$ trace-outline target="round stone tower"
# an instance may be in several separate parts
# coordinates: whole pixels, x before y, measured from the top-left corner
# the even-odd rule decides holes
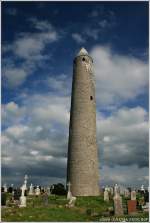
[[[70,182],[70,190],[74,196],[95,196],[99,195],[99,186],[98,155],[96,137],[96,113],[95,90],[93,72],[93,61],[86,50],[82,48],[74,60],[73,71],[72,92],[71,105],[70,118],[69,135],[68,152],[67,175],[67,183]]]

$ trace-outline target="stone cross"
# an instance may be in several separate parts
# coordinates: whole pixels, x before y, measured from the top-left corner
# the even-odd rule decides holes
[[[71,183],[69,181],[67,185],[68,187],[68,191],[70,191],[71,185]]]
[[[71,188],[70,190],[71,186],[71,183],[69,181],[67,185],[68,186],[67,199],[68,200],[70,200],[72,197]]]
[[[24,196],[25,195],[25,191],[26,189],[25,185],[22,185],[21,189],[20,187],[21,191],[21,196]]]
[[[24,178],[24,184],[27,191],[27,182],[28,176],[26,174]]]
[[[33,195],[34,193],[33,188],[33,184],[31,183],[29,191],[29,195]]]
[[[19,207],[26,207],[26,197],[24,196],[26,188],[26,187],[24,184],[21,188],[21,192],[20,203]]]

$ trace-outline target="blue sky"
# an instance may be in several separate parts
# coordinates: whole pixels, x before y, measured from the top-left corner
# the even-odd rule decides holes
[[[21,184],[24,174],[29,174],[32,184],[51,184],[57,182],[65,182],[67,154],[68,133],[73,59],[83,45],[94,59],[97,111],[97,139],[99,151],[101,185],[118,183],[124,185],[139,186],[143,183],[148,185],[148,2],[50,2],[2,2],[2,9],[2,167],[3,181],[7,183]]]

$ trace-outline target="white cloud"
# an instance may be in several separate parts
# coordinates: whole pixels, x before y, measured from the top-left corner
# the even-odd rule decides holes
[[[49,94],[39,95],[37,94],[23,99],[22,106],[18,106],[15,102],[11,102],[5,106],[6,111],[6,115],[20,112],[22,115],[22,120],[18,123],[17,117],[11,116],[13,120],[11,126],[7,127],[2,133],[2,158],[2,165],[9,170],[16,171],[22,173],[27,172],[34,177],[41,174],[47,177],[51,177],[51,183],[52,181],[54,168],[58,170],[55,174],[55,177],[65,177],[66,171],[66,161],[68,142],[69,114],[70,99],[66,96],[60,97]],[[148,151],[148,114],[142,107],[130,108],[122,108],[108,117],[103,116],[97,111],[97,127],[98,129],[97,138],[99,146],[100,164],[108,168],[110,173],[108,177],[106,171],[102,171],[102,179],[101,177],[102,182],[116,182],[124,183],[125,178],[126,184],[131,183],[132,175],[134,170],[133,165],[136,165],[138,170],[140,171],[138,177],[142,177],[140,169],[147,171]],[[127,165],[130,170],[128,178],[127,175],[123,168],[126,170]],[[147,182],[145,178],[140,180],[136,179],[135,181],[139,184],[144,180]],[[116,168],[120,169],[121,171],[115,173]],[[25,117],[28,117],[28,121],[24,122]],[[60,168],[62,172],[59,175]],[[51,171],[47,171],[48,168]]]
[[[4,75],[6,79],[4,79],[8,82],[6,83],[12,87],[14,87],[22,84],[28,75],[28,72],[22,67],[23,68],[14,67],[10,68],[12,67],[8,68],[6,67],[4,70]]]
[[[71,89],[71,79],[68,80],[66,75],[56,75],[48,78],[46,82],[49,89],[49,93],[41,94],[25,94],[17,96],[21,102],[21,106],[13,101],[2,106],[2,115],[3,123],[5,127],[2,133],[2,164],[9,175],[15,175],[16,172],[20,176],[27,172],[34,178],[41,176],[46,177],[43,179],[60,180],[64,178],[66,173],[66,161],[68,142],[69,114],[70,106],[70,94],[68,94],[68,84]],[[133,108],[129,108],[123,107],[112,113],[107,117],[103,114],[97,111],[97,128],[98,130],[97,137],[100,153],[100,163],[105,169],[102,174],[102,182],[117,182],[124,183],[124,178],[127,183],[132,183],[132,176],[134,171],[138,171],[137,178],[133,178],[135,183],[147,182],[147,178],[142,176],[147,176],[148,152],[148,112],[143,108],[139,106]],[[115,107],[123,101],[133,99],[143,92],[147,82],[147,64],[137,59],[118,55],[112,53],[109,48],[101,47],[97,47],[92,50],[92,54],[95,66],[97,91],[96,90],[97,100],[97,108]],[[127,173],[127,167],[131,169]],[[103,175],[105,173],[105,180]]]
[[[9,126],[13,126],[11,125],[17,124],[21,122],[23,117],[24,117],[25,108],[22,106],[20,107],[19,105],[12,101],[13,102],[10,102],[4,105],[2,105],[2,111],[1,109],[2,115],[2,125],[7,127]]]
[[[80,43],[85,43],[85,39],[82,39],[84,38],[80,35],[82,34],[74,33],[73,32],[72,37],[77,43],[82,44]]]
[[[18,139],[25,135],[25,134],[28,130],[28,126],[20,125],[16,125],[18,126],[12,126],[8,128],[7,128],[5,132],[7,136],[14,137],[16,139]]]
[[[84,35],[89,37],[95,40],[98,40],[100,29],[91,28],[87,27],[86,29],[85,27],[84,34]]]
[[[97,113],[98,142],[100,153],[100,157],[102,161],[103,165],[105,164],[109,166],[122,165],[122,166],[127,165],[131,165],[135,164],[141,167],[148,167],[148,113],[144,109],[140,107],[134,108],[120,108],[117,112],[113,113],[108,117],[102,117],[101,114]]]
[[[107,166],[102,166],[104,167],[100,170],[101,178],[101,186],[112,185],[113,187],[116,183],[125,187],[134,187],[139,189],[142,184],[143,184],[146,186],[148,186],[148,176],[145,177],[145,174],[149,175],[148,174],[148,168],[137,168],[139,167],[135,165],[129,166],[122,166],[116,165],[115,167],[111,168]]]
[[[4,45],[4,53],[10,52],[12,56],[10,57],[4,56],[3,73],[5,85],[8,87],[13,88],[22,84],[23,84],[27,77],[33,73],[36,70],[37,66],[38,68],[43,61],[47,59],[47,55],[44,55],[44,50],[47,45],[52,43],[58,40],[59,39],[59,35],[58,34],[52,25],[47,21],[39,21],[36,19],[32,19],[32,24],[37,30],[36,32],[32,33],[21,33],[14,41],[10,46],[10,44]],[[23,60],[19,66],[17,63],[19,60]]]
[[[148,64],[140,60],[133,57],[124,56],[116,54],[111,51],[110,47],[97,46],[92,49],[91,54],[93,58],[94,62],[95,73],[96,79],[96,96],[98,105],[105,107],[109,105],[119,104],[128,100],[135,98],[144,92],[148,84]]]

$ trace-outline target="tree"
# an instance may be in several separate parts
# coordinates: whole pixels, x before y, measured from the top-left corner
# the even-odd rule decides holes
[[[65,188],[63,184],[59,183],[58,184],[54,184],[53,186],[54,188],[52,190],[52,194],[61,195],[66,195],[66,193],[67,193]]]

